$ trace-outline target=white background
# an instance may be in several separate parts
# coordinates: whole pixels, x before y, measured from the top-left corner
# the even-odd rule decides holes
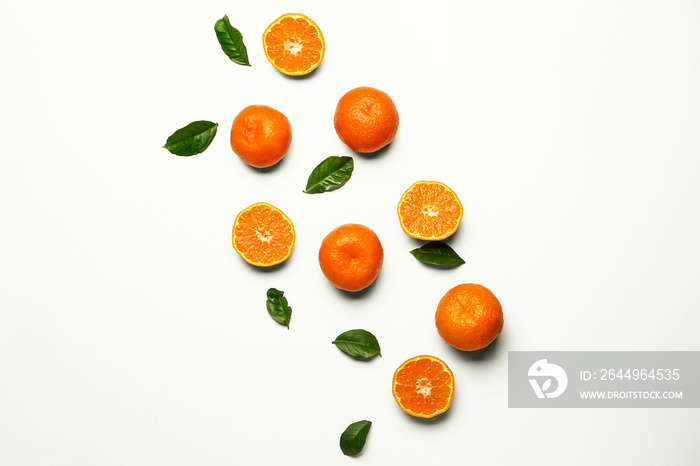
[[[507,353],[513,350],[698,350],[700,316],[700,4],[696,1],[508,1],[426,2],[330,1],[203,2],[129,1],[120,2],[4,0],[0,9],[1,114],[0,203],[0,465],[51,465],[426,464],[449,459],[455,464],[617,465],[698,464],[700,417],[695,409],[520,410],[507,408]],[[407,252],[421,244],[402,233],[394,210],[403,190],[418,179],[442,180],[457,192],[466,208],[462,226],[449,243],[467,263],[444,271],[421,264]],[[491,347],[474,355],[458,352],[444,343],[434,329],[433,314],[439,298],[453,285],[477,282],[491,289],[504,305],[504,333]],[[333,228],[347,222],[363,223],[376,231],[385,248],[385,263],[378,280],[368,291],[352,295],[336,290],[322,276],[316,260],[321,239]],[[402,119],[396,141],[374,157],[351,153],[335,135],[331,118],[341,94],[361,84],[379,88],[392,95]],[[449,413],[431,422],[416,421],[399,410],[389,390],[394,369],[405,359],[424,352],[445,359],[456,375],[456,396]],[[254,269],[237,256],[229,241],[236,212],[259,200],[284,209],[296,226],[297,242],[290,260],[273,270]],[[262,172],[245,166],[231,151],[227,133],[237,112],[248,104],[267,104],[287,114],[294,130],[291,151],[276,168]],[[321,26],[328,47],[322,67],[305,79],[291,79],[276,71],[265,59],[260,37],[268,24],[284,12],[305,12]],[[302,192],[312,167],[329,155],[354,155],[356,167],[352,179],[339,191],[313,196]],[[172,132],[198,118],[219,122],[219,133],[206,153],[177,158],[161,147]],[[352,360],[330,344],[336,335],[352,328],[366,328],[378,337],[384,355],[366,362]],[[225,13],[244,36],[252,67],[235,66],[222,52],[212,28]],[[364,452],[356,459],[343,457],[337,442],[345,426],[361,418],[374,421]],[[284,290],[294,311],[289,331],[265,313],[265,291],[271,286]]]

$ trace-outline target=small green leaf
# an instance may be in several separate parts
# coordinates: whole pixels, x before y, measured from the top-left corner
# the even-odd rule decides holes
[[[344,185],[351,177],[354,167],[354,162],[351,156],[330,156],[314,168],[308,179],[305,193],[320,193],[337,189]]]
[[[362,329],[356,329],[347,331],[339,335],[332,343],[336,345],[340,350],[353,357],[366,359],[376,355],[381,355],[381,350],[378,341],[372,333]]]
[[[247,49],[243,41],[242,34],[235,28],[231,25],[228,17],[226,15],[221,19],[217,20],[215,24],[215,30],[217,38],[225,54],[235,63],[241,65],[250,66],[247,53]]]
[[[420,261],[426,263],[440,265],[459,265],[466,262],[448,245],[439,241],[434,241],[426,244],[419,248],[409,251]]]
[[[373,422],[366,420],[362,420],[349,425],[341,435],[340,440],[340,447],[344,455],[349,456],[354,456],[360,453],[364,447],[368,433]]]
[[[184,156],[191,156],[203,152],[210,144],[216,135],[218,124],[209,121],[199,120],[191,123],[184,127],[179,129],[169,137],[163,147],[175,155]]]
[[[291,319],[292,308],[288,305],[288,301],[284,296],[284,292],[271,287],[267,292],[267,299],[266,304],[267,310],[271,317],[277,322],[288,327],[289,329],[290,317]]]

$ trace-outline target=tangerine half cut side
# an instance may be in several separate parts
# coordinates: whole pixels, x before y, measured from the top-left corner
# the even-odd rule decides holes
[[[263,46],[266,57],[275,68],[285,74],[295,76],[306,75],[318,67],[323,59],[325,51],[325,42],[320,29],[312,20],[303,14],[293,13],[288,13],[281,16],[270,24],[263,34]]]
[[[434,241],[446,239],[457,231],[463,215],[463,207],[455,192],[445,184],[437,181],[417,181],[408,188],[402,196],[398,205],[398,216],[403,231],[410,236],[421,240]]]
[[[233,226],[232,241],[235,251],[248,263],[257,266],[268,267],[281,263],[288,259],[291,254],[295,240],[295,230],[292,222],[281,210],[265,202],[260,202],[243,209],[237,216]]]
[[[454,394],[454,375],[445,362],[436,357],[427,355],[421,355],[409,359],[400,365],[395,372],[393,377],[392,392],[395,399],[401,409],[412,416],[424,418],[431,418],[443,413],[451,406]]]

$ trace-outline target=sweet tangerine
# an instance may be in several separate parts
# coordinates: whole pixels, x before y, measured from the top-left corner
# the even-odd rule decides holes
[[[392,142],[397,132],[399,123],[399,115],[393,100],[383,91],[370,87],[359,87],[349,91],[339,99],[334,116],[334,127],[341,141],[354,151],[361,153],[371,153],[377,151]]]
[[[265,105],[251,105],[243,109],[235,118],[232,125],[230,136],[230,142],[233,150],[246,164],[258,168],[269,167],[279,162],[286,154],[291,144],[292,136],[292,131],[290,123],[286,116],[277,110]]]
[[[409,359],[400,365],[394,373],[392,384],[392,394],[402,410],[413,416],[425,418],[432,418],[448,410],[453,400],[455,380],[452,372],[445,362],[436,357],[427,355],[421,355]]]
[[[479,284],[468,283],[459,285],[449,290],[440,300],[435,315],[435,322],[439,335],[450,345],[460,350],[467,351],[474,351],[484,348],[493,342],[501,332],[504,323],[502,307],[499,301],[490,290]]]
[[[373,230],[361,224],[349,223],[338,227],[331,231],[323,240],[319,250],[319,262],[322,272],[333,285],[340,289],[353,292],[362,290],[371,285],[376,279],[381,269],[383,261],[383,250],[380,240]]]

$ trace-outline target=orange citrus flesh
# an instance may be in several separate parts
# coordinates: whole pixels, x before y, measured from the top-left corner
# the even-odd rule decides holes
[[[279,209],[265,202],[260,202],[250,206],[239,213],[236,218],[233,226],[232,239],[233,246],[237,253],[247,262],[253,265],[266,267],[278,264],[284,261],[290,256],[295,240],[295,231],[291,220]]]
[[[392,390],[395,399],[402,410],[413,416],[425,418],[430,418],[445,412],[451,405],[454,393],[454,375],[445,362],[434,356],[422,355],[411,358],[398,367],[394,374]]]
[[[288,75],[306,75],[318,67],[323,59],[325,51],[325,42],[320,29],[311,19],[302,14],[288,13],[280,17],[268,26],[263,35],[263,46],[267,59],[277,70]]]
[[[411,185],[402,196],[398,205],[398,215],[401,226],[405,233],[414,238],[432,241],[445,239],[455,233],[459,226],[463,215],[463,207],[455,192],[443,183],[435,181],[418,181]]]

